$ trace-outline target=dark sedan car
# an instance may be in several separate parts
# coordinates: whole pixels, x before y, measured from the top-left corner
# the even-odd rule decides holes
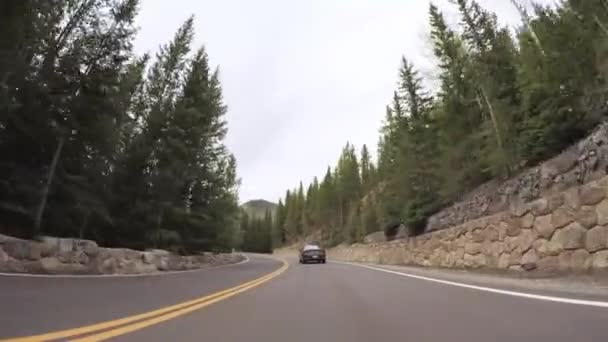
[[[325,250],[317,245],[307,245],[300,251],[300,263],[304,264],[305,263],[313,262],[318,263],[326,263],[326,255]]]

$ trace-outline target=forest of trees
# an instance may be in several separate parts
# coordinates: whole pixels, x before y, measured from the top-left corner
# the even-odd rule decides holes
[[[435,89],[429,89],[412,63],[404,56],[392,102],[386,109],[386,118],[379,138],[377,162],[373,163],[365,145],[358,155],[352,145],[346,145],[335,168],[330,167],[322,179],[316,179],[305,189],[303,185],[287,192],[279,206],[273,230],[274,240],[282,245],[317,231],[327,244],[360,241],[366,234],[383,229],[390,237],[399,223],[405,224],[411,235],[422,234],[429,216],[458,199],[460,195],[493,178],[504,178],[554,155],[584,136],[606,118],[608,108],[608,0],[564,0],[552,6],[534,5],[531,11],[515,0],[510,0],[521,15],[522,25],[514,30],[499,24],[496,16],[472,0],[450,0],[459,13],[459,24],[455,27],[450,26],[441,10],[433,4],[429,7],[430,39],[437,62]]]
[[[224,115],[227,109],[223,101],[218,70],[211,67],[205,49],[193,46],[193,18],[188,19],[177,31],[172,41],[162,46],[154,56],[137,56],[132,49],[136,31],[134,21],[140,5],[138,0],[3,0],[0,4],[0,178],[0,233],[26,237],[49,235],[79,237],[97,240],[101,245],[137,248],[157,247],[183,251],[229,249],[239,242],[239,225],[235,160],[222,143],[227,130]]]
[[[271,210],[266,210],[264,216],[260,217],[250,214],[243,209],[240,214],[240,230],[242,233],[242,240],[240,245],[240,249],[247,252],[262,253],[272,253],[274,245],[271,234],[273,225],[273,218]]]

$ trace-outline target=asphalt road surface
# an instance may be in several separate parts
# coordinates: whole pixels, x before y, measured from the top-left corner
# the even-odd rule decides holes
[[[50,338],[54,341],[160,341],[164,342],[237,341],[319,342],[332,341],[417,341],[551,341],[608,341],[608,297],[566,302],[548,300],[541,296],[524,297],[510,292],[497,292],[416,278],[340,263],[301,265],[291,259],[289,267],[279,260],[255,256],[245,263],[210,270],[142,277],[60,278],[0,276],[0,340],[16,337],[38,336],[13,341],[38,341]]]

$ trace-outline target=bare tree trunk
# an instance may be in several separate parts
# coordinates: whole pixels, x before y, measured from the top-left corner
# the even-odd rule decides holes
[[[65,140],[62,136],[59,141],[51,162],[47,176],[46,183],[43,188],[42,193],[41,199],[36,211],[34,225],[34,235],[39,234],[41,226],[42,221],[42,217],[47,203],[48,197],[50,191],[50,187],[54,179],[55,174],[57,165],[64,145]]]
[[[533,28],[531,24],[531,21],[529,16],[527,12],[523,6],[516,1],[518,0],[511,0],[511,2],[518,11],[523,20],[535,43],[539,49],[542,55],[545,56],[545,53],[539,38]]]
[[[481,92],[485,102],[488,108],[493,126],[498,147],[500,151],[505,159],[505,163],[507,174],[509,174],[511,170],[511,165],[510,167],[509,159],[507,155],[504,147],[502,135],[499,127],[494,108],[489,99],[483,87],[480,87]]]

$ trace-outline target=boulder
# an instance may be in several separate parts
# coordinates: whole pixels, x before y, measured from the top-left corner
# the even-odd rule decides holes
[[[529,251],[525,253],[522,257],[521,262],[522,265],[533,264],[537,263],[537,262],[539,259],[537,254],[534,249],[530,249]]]
[[[584,246],[587,251],[591,252],[595,252],[604,249],[608,248],[608,227],[602,226],[597,226],[586,232],[585,238],[585,242]]]
[[[516,217],[520,217],[525,215],[526,214],[530,211],[530,207],[524,203],[522,199],[518,197],[513,197],[509,202],[509,210],[510,214]]]
[[[58,240],[60,239],[53,237],[44,236],[39,238],[39,242],[41,243],[42,247],[41,257],[47,257],[56,256],[58,251]]]
[[[596,253],[593,256],[592,266],[597,269],[602,268],[608,268],[608,250],[604,250]]]
[[[551,223],[551,215],[546,215],[542,216],[537,216],[534,221],[534,229],[538,234],[540,236],[544,238],[551,238],[555,230],[555,228]]]
[[[572,187],[564,192],[563,194],[564,198],[564,205],[572,209],[577,210],[581,207],[580,195],[580,191],[579,187]]]
[[[0,246],[0,264],[5,263],[8,261],[9,257],[9,255],[3,250],[1,244]]]
[[[484,229],[480,228],[475,228],[471,233],[471,239],[473,242],[480,243],[484,241],[485,239]]]
[[[574,269],[582,270],[588,268],[588,261],[590,258],[591,254],[587,251],[584,249],[579,249],[574,251],[573,252],[571,257],[570,264],[571,268]]]
[[[572,256],[574,253],[574,251],[565,251],[558,255],[558,268],[561,270],[567,270],[572,268]]]
[[[574,217],[575,221],[579,223],[585,228],[589,228],[593,227],[597,224],[598,220],[598,216],[595,208],[588,206],[583,206],[577,210]]]
[[[521,232],[522,227],[520,226],[520,222],[519,222],[515,220],[510,220],[512,221],[507,223],[506,235],[511,237],[518,236]]]
[[[574,222],[560,230],[556,232],[555,242],[561,245],[566,250],[582,248],[584,247],[586,230],[578,223]]]
[[[65,238],[58,238],[57,241],[58,249],[58,253],[63,253],[70,252],[74,250],[74,241],[73,239]]]
[[[500,255],[497,266],[500,269],[506,269],[509,267],[510,263],[510,256],[508,253],[504,253]]]
[[[3,247],[6,253],[11,257],[15,259],[20,260],[29,259],[31,255],[30,252],[30,248],[31,242],[25,240],[16,239],[12,240],[4,241]]]
[[[534,221],[535,217],[530,213],[527,214],[521,218],[521,222],[520,224],[522,228],[527,229],[532,228],[534,224]]]
[[[554,196],[547,198],[541,198],[531,203],[530,202],[531,211],[534,216],[542,216],[547,215],[551,213],[558,208],[564,204],[564,197],[559,195]]]
[[[542,258],[536,262],[536,265],[539,270],[552,271],[559,269],[559,258],[556,256],[548,256]]]
[[[62,252],[58,253],[57,257],[59,261],[60,261],[67,264],[87,264],[89,261],[89,257],[82,251],[68,251],[66,252]]]
[[[603,188],[596,185],[591,184],[587,184],[580,188],[580,200],[582,205],[594,205],[598,203],[604,199],[606,195],[606,189]]]
[[[480,243],[476,243],[474,242],[472,243],[466,243],[465,246],[465,253],[472,255],[476,255],[480,253],[481,253],[482,246]]]
[[[381,242],[386,241],[386,238],[384,232],[380,231],[378,232],[372,233],[364,237],[364,241],[367,245],[368,244],[376,242]]]
[[[534,248],[541,257],[548,256],[556,256],[560,254],[563,250],[562,246],[555,242],[544,239],[539,239],[534,242]]]
[[[574,221],[575,213],[570,209],[566,207],[560,207],[554,211],[551,215],[551,224],[555,230],[563,227]]]
[[[522,230],[521,234],[516,239],[517,249],[518,249],[523,252],[525,252],[531,248],[535,240],[537,239],[538,235],[533,230],[527,229],[526,230]]]
[[[608,200],[605,200],[601,202],[596,206],[595,211],[597,215],[597,224],[600,225],[608,225]]]
[[[74,250],[83,252],[87,255],[90,256],[94,256],[98,254],[99,250],[99,248],[96,242],[88,240],[84,240],[78,239],[79,240],[74,240]]]

